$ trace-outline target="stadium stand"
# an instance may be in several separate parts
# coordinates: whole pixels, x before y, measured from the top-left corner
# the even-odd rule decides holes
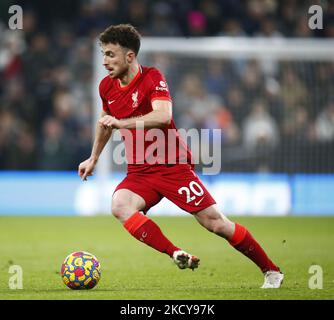
[[[59,0],[55,2],[35,1],[20,1],[24,11],[24,29],[19,32],[10,31],[7,27],[8,15],[1,14],[0,27],[0,170],[76,170],[78,163],[89,156],[92,136],[92,58],[94,42],[97,34],[110,24],[129,22],[136,26],[143,36],[183,36],[187,37],[214,36],[286,38],[334,38],[334,1],[325,1],[323,30],[310,30],[302,13],[310,5],[311,1],[296,1],[261,0],[156,1],[128,0],[70,1]],[[154,57],[157,67],[162,66],[170,85],[175,104],[174,115],[178,126],[184,128],[223,128],[225,135],[223,141],[223,171],[251,172],[258,171],[281,172],[334,172],[334,63],[324,63],[316,67],[315,63],[290,65],[279,62],[275,70],[269,70],[255,61],[233,65],[232,61],[216,63],[208,60],[200,72],[186,67],[176,77],[173,63],[160,57]],[[203,105],[205,114],[210,109],[213,117],[203,118]],[[260,128],[265,129],[266,135],[261,135]],[[2,1],[1,6],[6,7],[7,1]],[[312,90],[315,82],[318,90]]]

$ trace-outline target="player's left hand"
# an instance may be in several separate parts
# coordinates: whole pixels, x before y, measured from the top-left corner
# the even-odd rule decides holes
[[[107,128],[120,128],[120,124],[119,120],[114,117],[113,117],[109,115],[104,115],[99,121],[99,123],[102,127]]]

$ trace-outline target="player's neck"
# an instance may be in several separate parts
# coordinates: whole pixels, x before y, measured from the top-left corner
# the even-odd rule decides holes
[[[124,87],[130,84],[133,79],[135,78],[138,73],[139,71],[140,73],[140,68],[138,63],[134,63],[136,64],[131,65],[127,73],[123,76],[119,78],[119,83],[121,87]]]

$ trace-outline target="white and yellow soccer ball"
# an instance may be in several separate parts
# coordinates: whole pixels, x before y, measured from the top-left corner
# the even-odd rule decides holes
[[[83,251],[78,251],[70,254],[66,257],[61,267],[61,276],[65,285],[72,289],[91,289],[95,287],[99,281],[101,276],[101,271],[100,264],[98,260],[95,256],[90,253]]]

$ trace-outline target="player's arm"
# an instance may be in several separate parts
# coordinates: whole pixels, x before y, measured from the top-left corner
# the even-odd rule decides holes
[[[94,141],[90,158],[96,163],[98,161],[99,157],[103,150],[106,144],[109,140],[111,136],[113,128],[111,127],[102,126],[98,120],[96,127],[95,137]],[[105,117],[105,116],[109,114],[102,110],[101,114],[101,118]]]
[[[82,180],[86,180],[88,176],[92,176],[95,167],[100,155],[102,152],[106,144],[109,140],[111,136],[112,132],[112,127],[107,127],[102,125],[98,122],[96,127],[94,143],[93,144],[91,155],[88,159],[79,164],[78,173]],[[101,112],[101,118],[106,117],[104,116],[109,115],[104,111]]]
[[[128,128],[126,129],[136,128],[136,123],[141,122],[144,126],[144,128],[162,128],[170,124],[172,117],[172,105],[171,101],[161,99],[160,101],[158,98],[152,101],[152,108],[153,110],[149,113],[143,116],[135,118],[123,119],[119,120],[111,116],[107,115],[103,117],[99,120],[100,124],[107,127],[109,126],[117,128]]]

